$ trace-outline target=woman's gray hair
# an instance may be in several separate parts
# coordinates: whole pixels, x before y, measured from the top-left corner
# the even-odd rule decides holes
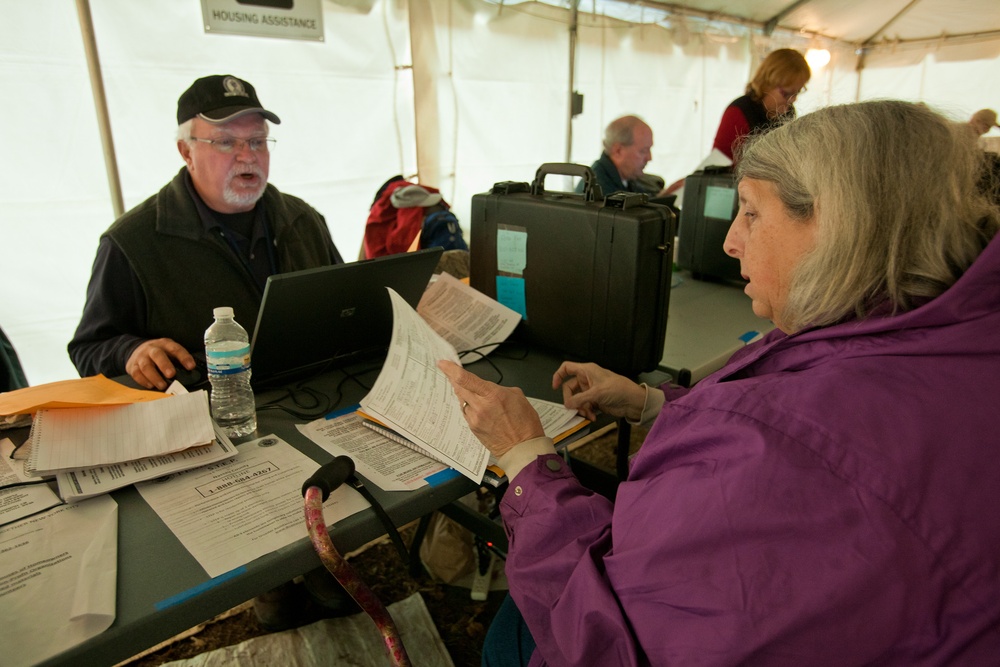
[[[887,307],[895,313],[911,310],[946,291],[975,260],[1000,228],[1000,207],[982,190],[985,157],[968,128],[946,119],[922,105],[896,101],[873,101],[824,108],[749,141],[736,168],[737,179],[749,178],[772,182],[788,214],[803,221],[815,215],[817,246],[803,257],[793,276],[782,318],[791,331],[832,324],[850,317],[864,318]]]

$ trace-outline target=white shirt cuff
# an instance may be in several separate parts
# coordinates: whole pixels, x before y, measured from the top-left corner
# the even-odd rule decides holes
[[[509,481],[513,480],[516,475],[526,466],[535,460],[538,456],[556,453],[552,439],[546,436],[541,436],[523,442],[513,447],[497,459],[497,463],[504,471]]]
[[[643,409],[638,421],[627,420],[628,423],[634,425],[643,425],[652,421],[660,412],[665,402],[665,396],[663,391],[658,388],[648,386],[645,382],[641,384],[645,391],[645,397]]]

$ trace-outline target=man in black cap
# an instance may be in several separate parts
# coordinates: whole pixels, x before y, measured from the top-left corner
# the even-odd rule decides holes
[[[251,327],[255,321],[267,276],[343,262],[323,217],[301,199],[282,193],[268,183],[269,157],[275,141],[268,137],[269,123],[281,123],[277,115],[263,108],[252,85],[232,75],[214,75],[198,79],[179,97],[177,146],[186,166],[158,193],[122,216],[101,236],[81,320],[67,351],[81,375],[130,375],[141,387],[164,389],[181,367],[190,371],[196,367],[195,355],[203,357],[203,336],[216,306],[233,306],[237,320]]]
[[[180,367],[192,371],[204,356],[203,336],[217,306],[232,306],[237,319],[250,326],[255,322],[267,276],[343,262],[322,216],[302,200],[282,193],[268,183],[269,157],[275,140],[268,138],[269,123],[280,124],[279,117],[262,106],[251,83],[230,75],[214,75],[198,79],[179,97],[177,112],[177,146],[186,166],[158,193],[122,216],[101,236],[81,321],[67,349],[81,376],[102,373],[107,376],[129,375],[142,387],[165,389]],[[289,583],[255,598],[255,611],[265,628],[275,630],[299,624],[305,613],[306,593]],[[351,599],[322,568],[306,575],[310,595],[329,610],[354,610]]]

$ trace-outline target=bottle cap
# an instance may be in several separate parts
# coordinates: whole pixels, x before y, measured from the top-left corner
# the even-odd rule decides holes
[[[213,309],[213,314],[216,319],[225,318],[233,318],[234,316],[233,307],[217,307]]]

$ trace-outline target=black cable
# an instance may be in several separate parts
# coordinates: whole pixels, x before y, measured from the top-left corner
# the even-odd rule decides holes
[[[336,398],[331,397],[311,387],[298,386],[283,389],[284,395],[257,407],[257,411],[266,410],[281,410],[299,419],[310,420],[321,417],[329,413],[334,405],[338,404],[340,400],[340,393],[336,393]],[[286,400],[291,400],[295,408],[280,404]]]
[[[503,384],[503,373],[487,354],[492,354],[500,358],[516,360],[522,360],[527,357],[528,351],[526,347],[521,346],[522,353],[517,356],[512,356],[509,354],[501,354],[500,350],[508,350],[512,347],[505,341],[499,342],[492,342],[477,346],[469,349],[458,351],[459,359],[464,361],[465,356],[471,354],[477,354],[480,358],[475,362],[484,361],[492,367],[496,374],[497,378],[491,381],[497,384]],[[497,348],[489,353],[484,353],[480,351],[486,348]]]
[[[354,474],[347,479],[347,483],[354,488],[368,501],[386,530],[387,533],[397,550],[405,565],[410,565],[410,558],[408,550],[403,542],[398,530],[392,520],[382,506],[360,480]]]

